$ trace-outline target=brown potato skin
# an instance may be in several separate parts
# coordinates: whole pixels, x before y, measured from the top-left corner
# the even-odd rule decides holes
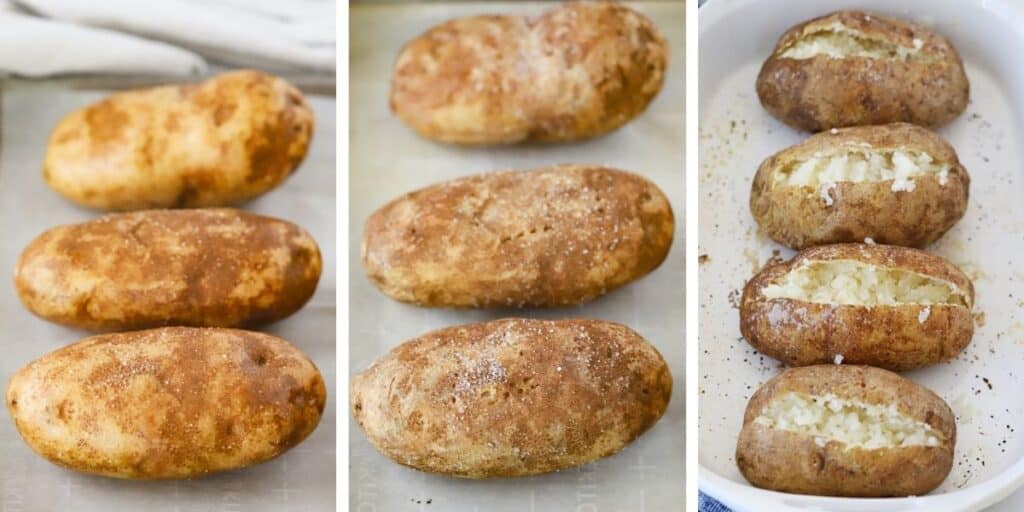
[[[152,210],[108,215],[94,221],[52,228],[35,239],[22,253],[15,270],[14,281],[19,298],[28,309],[41,318],[72,327],[96,331],[129,330],[170,325],[229,327],[262,325],[289,316],[303,306],[313,295],[323,266],[317,244],[309,234],[290,222],[231,209],[199,209],[195,210]]]
[[[155,208],[228,206],[247,201],[276,187],[298,167],[307,152],[314,126],[313,113],[302,94],[283,79],[256,71],[228,72],[197,85],[173,85],[118,93],[68,115],[53,129],[45,155],[43,175],[47,183],[63,197],[88,208],[119,211]]]
[[[384,455],[401,464],[424,471],[474,479],[534,475],[581,465],[616,453],[655,424],[664,413],[670,399],[672,376],[658,351],[630,328],[610,322],[581,319],[558,320],[504,319],[437,330],[401,344],[354,378],[351,387],[352,414],[372,444]]]
[[[607,2],[570,2],[549,10],[538,17],[500,16],[479,16],[448,20],[409,42],[398,55],[393,73],[390,106],[393,113],[422,136],[439,141],[467,145],[491,145],[524,142],[551,142],[587,139],[610,132],[642,113],[661,89],[667,64],[667,42],[649,19],[625,6]]]
[[[170,479],[191,478],[257,464],[274,458],[301,442],[316,428],[325,405],[325,386],[319,371],[304,353],[280,338],[260,333],[229,329],[172,327],[94,336],[45,355],[15,373],[7,386],[6,405],[22,438],[39,455],[56,464],[80,472],[125,479]]]
[[[939,127],[953,120],[965,110],[969,95],[969,84],[959,55],[949,41],[927,28],[892,18],[858,11],[840,11],[796,25],[783,35],[761,69],[756,82],[757,93],[764,108],[776,118],[792,127],[814,132],[836,127],[883,124],[902,121],[929,127]],[[806,59],[781,58],[781,53],[803,34],[836,22],[866,34],[884,39],[905,47],[912,47],[914,38],[920,39],[927,59],[871,59],[863,57],[831,58],[821,55]]]
[[[951,282],[969,295],[969,305],[974,303],[974,286],[964,273],[942,257],[906,247],[859,244],[837,244],[807,249],[788,261],[768,266],[750,280],[744,288],[740,308],[741,335],[757,350],[790,366],[803,366],[832,362],[836,355],[841,355],[845,363],[870,365],[897,371],[910,370],[953,359],[970,343],[974,328],[971,308],[958,305],[931,305],[930,313],[923,323],[917,318],[923,308],[915,305],[873,306],[819,304],[784,298],[766,299],[762,293],[764,287],[796,268],[805,260],[851,260],[928,275]]]
[[[523,172],[509,171],[484,174],[437,184],[399,197],[372,214],[365,225],[361,251],[365,273],[378,288],[396,300],[432,307],[558,307],[583,303],[641,277],[658,267],[667,255],[673,238],[674,218],[667,198],[653,183],[637,175],[596,166],[561,165]]]
[[[736,461],[741,473],[754,486],[783,492],[829,496],[868,497],[917,496],[926,494],[940,485],[948,475],[952,467],[956,435],[955,415],[945,401],[930,390],[886,370],[864,366],[838,365],[821,365],[786,370],[758,389],[748,403],[736,451]],[[947,440],[942,445],[933,447],[921,446],[868,450],[860,448],[846,449],[845,443],[830,441],[819,447],[809,435],[778,430],[753,422],[777,395],[792,391],[816,395],[831,393],[843,398],[884,405],[895,403],[900,412],[930,425]]]
[[[965,168],[961,165],[953,148],[936,134],[918,126],[904,123],[847,128],[817,134],[766,159],[760,166],[753,181],[750,200],[751,214],[771,239],[796,250],[818,245],[848,242],[862,242],[868,237],[880,244],[923,247],[937,240],[962,218],[968,205],[970,178]],[[844,145],[866,143],[879,150],[916,150],[932,155],[936,162],[947,163],[951,166],[946,185],[941,185],[938,176],[914,176],[915,190],[892,192],[892,180],[876,182],[838,182],[831,192],[834,204],[827,206],[818,189],[778,185],[774,183],[775,174],[791,163],[804,160],[818,153],[828,154]]]

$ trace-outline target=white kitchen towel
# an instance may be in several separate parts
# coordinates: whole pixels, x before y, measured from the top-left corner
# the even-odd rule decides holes
[[[92,28],[33,16],[20,12],[4,0],[0,0],[0,75],[14,75],[26,77],[40,77],[74,73],[123,74],[184,75],[202,73],[207,68],[204,59],[195,53],[163,43],[106,30]]]
[[[335,2],[331,0],[162,0],[147,1],[128,0],[13,0],[19,5],[42,16],[89,26],[121,31],[178,45],[230,64],[244,66],[331,71],[335,70]]]

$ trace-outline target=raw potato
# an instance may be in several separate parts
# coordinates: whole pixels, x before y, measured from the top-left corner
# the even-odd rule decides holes
[[[911,248],[860,244],[838,244],[805,250],[789,261],[768,266],[747,283],[740,302],[741,333],[756,349],[790,366],[801,366],[838,361],[876,366],[898,371],[908,370],[951,360],[969,344],[974,330],[971,308],[974,302],[974,290],[970,279],[955,266],[941,257]]]
[[[483,478],[533,475],[573,467],[614,454],[651,427],[663,415],[670,398],[672,378],[664,360],[655,348],[627,327],[609,322],[579,319],[551,321],[547,320],[507,319],[440,329],[399,345],[353,379],[351,390],[352,414],[372,444],[386,456],[403,465],[430,472],[469,478]]]
[[[774,116],[790,126],[811,131],[820,131],[835,127],[882,124],[902,121],[924,126],[937,127],[948,123],[964,111],[968,102],[969,84],[959,55],[946,39],[927,28],[888,17],[856,11],[840,11],[797,25],[783,35],[761,69],[756,85],[761,104]]]
[[[389,106],[399,118],[425,137],[445,142],[471,145],[508,144],[526,141],[549,142],[586,139],[613,131],[641,113],[662,88],[667,61],[667,43],[649,19],[625,6],[606,2],[579,2],[556,7],[535,18],[515,16],[478,16],[451,20],[434,27],[407,44],[396,59]]]
[[[868,238],[882,244],[923,247],[937,240],[963,216],[968,202],[970,179],[952,147],[937,135],[915,125],[897,123],[887,125],[838,129],[817,134],[766,159],[759,168],[753,182],[750,203],[751,212],[758,223],[773,240],[795,249],[832,243],[860,242]]]
[[[253,465],[272,459],[304,440],[318,425],[325,403],[325,386],[318,369],[300,350],[279,338],[261,333],[228,329],[172,327],[91,337],[45,355],[14,374],[7,387],[6,404],[22,437],[33,450],[51,462],[81,472],[127,479],[160,479],[189,478]]]
[[[288,222],[231,209],[200,209],[196,210],[154,210],[110,215],[90,222],[53,228],[40,235],[23,251],[15,271],[15,284],[19,297],[28,309],[44,319],[74,327],[96,331],[127,330],[170,325],[233,327],[259,325],[281,319],[300,309],[314,293],[323,266],[317,244],[306,231]]]
[[[498,172],[454,180],[412,192],[385,205],[366,221],[361,250],[364,270],[377,287],[396,300],[434,307],[555,307],[584,303],[651,272],[665,259],[673,238],[674,221],[671,208],[664,194],[650,181],[633,174],[595,166],[562,165],[523,172]]]
[[[952,467],[956,437],[955,417],[944,400],[929,390],[886,370],[864,366],[822,365],[787,370],[763,385],[752,397],[747,407],[736,451],[736,461],[742,474],[754,486],[784,492],[833,496],[879,497],[924,495],[939,486],[948,475]]]
[[[314,126],[313,112],[300,92],[282,79],[256,71],[238,71],[223,74],[198,85],[174,85],[120,93],[65,116],[51,135],[44,162],[44,179],[53,189],[71,201],[90,208],[111,210],[232,205],[254,198],[277,186],[294,171],[306,154]]]

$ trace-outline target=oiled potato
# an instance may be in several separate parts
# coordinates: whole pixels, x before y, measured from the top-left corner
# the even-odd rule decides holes
[[[837,127],[905,122],[932,127],[944,125],[962,113],[968,104],[969,85],[960,57],[949,41],[927,28],[888,17],[857,11],[840,11],[794,26],[782,36],[761,69],[755,86],[761,103],[773,116],[793,127],[813,131]]]
[[[446,21],[409,42],[401,51],[395,64],[390,101],[391,110],[403,121],[426,138],[452,143],[478,145],[515,143],[525,141],[549,142],[585,139],[610,132],[640,114],[661,89],[667,64],[667,44],[657,28],[645,17],[623,5],[605,2],[566,3],[535,18],[512,16],[478,16]]]
[[[940,485],[952,469],[956,434],[955,417],[946,402],[934,393],[889,371],[865,366],[821,365],[787,370],[764,385],[753,395],[746,410],[736,452],[737,465],[746,479],[755,486],[785,492],[834,496],[879,497],[923,495]]]
[[[952,147],[937,135],[915,125],[898,123],[888,125],[835,129],[815,135],[766,159],[759,168],[753,182],[749,208],[757,222],[773,240],[795,249],[832,243],[860,242],[868,238],[882,244],[922,247],[938,239],[962,217],[967,207],[970,179]]]
[[[974,290],[970,279],[958,268],[941,257],[906,247],[859,244],[839,244],[806,249],[789,261],[768,266],[748,282],[743,292],[740,309],[741,333],[756,349],[793,367],[837,361],[875,366],[899,371],[917,368],[952,359],[970,343],[974,328],[971,310],[974,302]]]
[[[51,135],[44,162],[44,179],[56,192],[79,205],[97,209],[120,210],[179,207],[226,206],[249,200],[277,186],[294,171],[306,154],[314,124],[312,111],[299,91],[280,78],[254,71],[238,71],[223,74],[198,85],[165,86],[121,93],[71,113],[60,122]]]
[[[15,271],[15,284],[19,297],[29,310],[44,319],[74,327],[100,331],[137,329],[169,325],[233,327],[256,325],[281,319],[300,309],[315,292],[322,265],[318,246],[306,231],[288,222],[231,209],[202,209],[194,210],[153,210],[109,215],[93,221],[53,228],[38,236],[22,253]]]
[[[658,351],[626,326],[595,320],[544,320],[506,319],[433,331],[398,346],[353,379],[351,389],[352,414],[372,444],[386,456],[403,465],[430,472],[469,478],[482,478],[533,475],[572,467],[614,454],[655,424],[665,411],[670,398],[672,379],[668,368]]]
[[[672,242],[674,223],[672,211],[666,197],[654,184],[639,176],[602,167],[565,165],[524,172],[497,172],[454,180],[409,193],[385,205],[366,221],[362,244],[362,261],[368,277],[386,294],[398,300],[426,306],[457,307],[497,307],[510,306],[553,307],[584,303],[650,272],[664,260]]]
[[[119,478],[144,479],[190,478],[261,463],[280,455],[306,438],[318,425],[325,403],[325,385],[317,368],[302,352],[282,339],[260,333],[228,329],[173,327],[90,337],[41,357],[16,373],[9,382],[5,403],[23,439],[36,453],[52,462],[77,471]]]

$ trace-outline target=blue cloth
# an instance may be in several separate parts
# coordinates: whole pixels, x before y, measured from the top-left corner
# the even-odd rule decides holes
[[[698,512],[730,512],[732,511],[713,498],[699,491],[698,504]]]

